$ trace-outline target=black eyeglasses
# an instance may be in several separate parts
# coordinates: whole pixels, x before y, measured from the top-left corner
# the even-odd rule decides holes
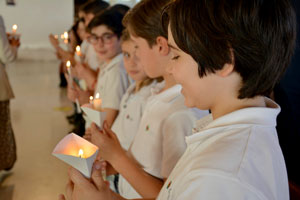
[[[88,42],[92,44],[96,44],[100,41],[98,40],[101,40],[102,44],[109,44],[113,41],[111,40],[117,35],[113,33],[105,33],[101,36],[98,36],[94,34],[92,34],[92,35],[88,37]]]

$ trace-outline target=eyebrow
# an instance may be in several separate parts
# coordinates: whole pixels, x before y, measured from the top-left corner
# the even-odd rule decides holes
[[[168,43],[168,46],[173,49],[179,51],[179,49]]]

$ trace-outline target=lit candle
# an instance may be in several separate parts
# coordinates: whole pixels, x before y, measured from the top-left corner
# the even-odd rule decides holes
[[[90,100],[89,101],[92,106],[93,104],[93,96],[90,96],[89,98]]]
[[[84,158],[83,155],[83,151],[84,150],[80,149],[78,154],[79,158]]]
[[[61,34],[60,37],[63,41],[64,38],[64,34]]]
[[[77,45],[76,48],[76,54],[79,56],[81,56],[81,49],[79,45]]]
[[[67,70],[69,75],[71,76],[71,62],[68,60],[66,63]]]
[[[66,43],[67,45],[68,41],[68,37],[69,39],[68,32],[64,32],[63,36],[64,34],[64,43]]]
[[[57,39],[58,39],[58,35],[54,35],[54,38]]]
[[[15,23],[12,27],[12,33],[15,34],[17,30],[18,27]]]
[[[64,32],[64,33],[63,36],[64,34],[64,39],[68,39],[68,32]]]
[[[102,107],[102,98],[101,100],[100,95],[101,94],[97,93],[93,101],[93,107],[97,110],[101,111],[102,110],[101,105]]]

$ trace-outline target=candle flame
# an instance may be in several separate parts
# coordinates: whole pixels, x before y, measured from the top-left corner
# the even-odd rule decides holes
[[[71,64],[72,63],[68,60],[66,63],[66,67],[69,68],[70,68]]]
[[[18,27],[15,23],[12,27],[13,31],[16,31]]]
[[[54,35],[54,38],[57,39],[58,39],[58,35]]]
[[[62,34],[60,35],[61,39],[64,39],[64,34]]]
[[[68,39],[68,32],[64,32],[64,33],[63,36],[64,34],[64,39]]]
[[[100,98],[100,94],[98,92],[96,95],[97,100],[98,99]]]
[[[93,100],[93,96],[91,96],[88,98],[92,101]]]
[[[77,45],[76,48],[76,52],[78,52],[79,54],[80,50],[81,50],[79,45]]]
[[[84,150],[80,149],[78,154],[81,159],[83,156],[83,151]]]

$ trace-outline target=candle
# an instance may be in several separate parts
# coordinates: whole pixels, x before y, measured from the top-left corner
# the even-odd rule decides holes
[[[73,133],[71,133],[64,137],[56,146],[52,153],[53,155],[80,171],[85,177],[89,178],[91,177],[92,167],[94,162],[97,157],[99,151],[98,147],[81,137]]]
[[[77,45],[76,48],[76,54],[79,56],[81,56],[81,49],[79,45]]]
[[[93,96],[90,96],[89,98],[90,100],[89,101],[92,106],[93,104]]]
[[[68,39],[68,32],[64,32],[64,33],[63,36],[64,34],[64,39]]]
[[[64,43],[67,44],[68,42],[68,37],[69,39],[68,32],[64,32],[63,36],[64,34]]]
[[[101,111],[102,110],[101,105],[102,107],[102,98],[101,100],[100,95],[101,94],[97,93],[93,101],[93,107],[97,110]]]
[[[69,75],[71,76],[71,62],[68,60],[66,63],[67,70]]]
[[[63,41],[64,38],[64,34],[61,34],[60,37]]]
[[[12,27],[12,33],[15,34],[17,30],[18,27],[15,23]]]
[[[78,155],[79,158],[84,158],[83,155],[83,151],[84,150],[80,149]]]

